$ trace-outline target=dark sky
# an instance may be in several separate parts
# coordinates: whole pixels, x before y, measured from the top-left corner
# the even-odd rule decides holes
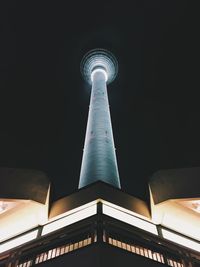
[[[147,198],[147,181],[156,170],[164,169],[200,166],[200,129],[199,125],[200,111],[198,92],[200,88],[199,68],[200,62],[199,52],[200,46],[199,35],[200,21],[198,7],[191,1],[134,0],[130,1],[82,1],[21,1],[15,2],[5,1],[8,6],[0,7],[0,163],[0,167],[32,168],[46,171],[52,182],[54,200],[77,190],[87,118],[90,90],[81,77],[78,64],[86,51],[97,47],[106,48],[114,53],[119,62],[119,76],[108,88],[115,142],[122,188],[129,193],[142,198]]]

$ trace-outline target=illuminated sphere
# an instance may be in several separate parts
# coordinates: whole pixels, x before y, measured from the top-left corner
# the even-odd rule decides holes
[[[87,82],[91,84],[92,82],[92,73],[96,71],[97,70],[99,70],[105,73],[106,79],[107,84],[111,83],[115,78],[118,72],[118,64],[116,59],[114,55],[110,52],[106,50],[102,49],[96,49],[89,51],[83,58],[80,65],[81,72],[83,76],[83,77]]]

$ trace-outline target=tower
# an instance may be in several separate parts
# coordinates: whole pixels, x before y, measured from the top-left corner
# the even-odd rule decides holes
[[[172,267],[200,267],[200,246],[199,209],[200,203],[199,184],[200,168],[161,171],[154,174],[149,183],[150,201],[145,201],[128,194],[119,189],[120,185],[111,124],[106,85],[114,79],[117,73],[117,62],[113,54],[101,49],[88,52],[81,62],[81,69],[83,76],[92,87],[90,105],[81,172],[79,190],[53,202],[49,201],[51,192],[50,183],[44,173],[33,170],[0,168],[1,185],[0,190],[0,267],[30,267],[39,265],[45,267],[61,266],[88,267],[92,266],[103,267],[111,266],[120,267],[125,263],[126,267],[138,266],[161,267],[167,266]]]
[[[88,118],[83,155],[80,175],[79,188],[80,188],[99,180],[110,184],[120,189],[120,183],[117,163],[112,128],[107,91],[107,84],[111,83],[116,77],[118,70],[118,64],[116,59],[112,53],[102,49],[96,49],[88,52],[83,58],[81,64],[81,71],[83,76],[87,83],[92,87],[91,94]]]

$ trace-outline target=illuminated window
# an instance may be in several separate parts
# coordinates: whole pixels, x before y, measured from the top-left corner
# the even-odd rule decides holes
[[[63,246],[62,245],[60,255],[63,255],[65,252],[65,247]]]
[[[59,247],[53,248],[47,251],[37,255],[36,258],[34,257],[30,261],[30,259],[25,262],[18,264],[17,267],[25,267],[35,265],[60,256],[66,253],[68,253],[75,250],[88,245],[92,243],[92,239],[89,235],[88,238],[81,240],[78,243],[77,241],[72,243],[71,242],[65,245],[63,245]]]
[[[128,243],[127,245],[127,250],[130,251],[131,251],[131,247]]]
[[[167,258],[167,256],[165,256],[166,258],[166,262],[165,262],[163,254],[158,252],[156,252],[150,249],[148,249],[139,245],[131,244],[125,243],[127,242],[122,242],[112,238],[113,237],[109,237],[108,239],[108,243],[112,245],[128,251],[150,259],[161,263],[164,264],[166,264],[173,267],[184,267],[180,260],[176,260]]]

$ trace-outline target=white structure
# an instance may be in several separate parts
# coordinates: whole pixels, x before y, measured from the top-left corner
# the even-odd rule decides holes
[[[101,180],[114,186],[120,188],[120,183],[115,150],[112,129],[107,92],[107,84],[113,81],[117,74],[118,66],[116,59],[110,52],[100,49],[95,49],[86,54],[81,63],[81,71],[86,81],[92,85],[92,89],[90,103],[87,127],[84,148],[79,184],[79,188],[81,188],[96,181]]]

